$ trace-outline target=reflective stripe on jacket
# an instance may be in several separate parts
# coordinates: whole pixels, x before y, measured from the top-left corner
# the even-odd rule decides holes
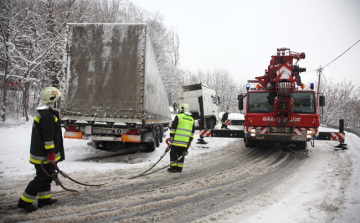
[[[194,120],[191,116],[184,114],[186,113],[181,113],[176,116],[170,131],[170,136],[174,138],[173,142],[170,144],[174,146],[187,147],[189,142],[189,141],[193,139],[194,131]]]

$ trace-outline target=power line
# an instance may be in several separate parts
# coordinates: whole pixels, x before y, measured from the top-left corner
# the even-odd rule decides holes
[[[324,68],[331,64],[332,63],[339,58],[354,46],[358,43],[360,42],[360,40],[359,40],[344,52],[332,61],[323,67]]]
[[[326,67],[335,61],[343,55],[358,43],[360,42],[360,40],[359,40],[344,52],[332,61],[323,67],[321,68],[325,68]],[[315,71],[317,71],[320,69],[316,69],[306,72],[307,73]]]

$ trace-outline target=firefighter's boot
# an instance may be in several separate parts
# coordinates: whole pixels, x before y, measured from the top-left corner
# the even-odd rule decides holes
[[[177,172],[180,173],[182,172],[183,167],[179,167],[178,165],[177,170]]]
[[[30,213],[37,210],[38,208],[36,207],[31,203],[26,202],[21,199],[19,199],[19,203],[18,201],[17,207],[23,209],[27,212]]]
[[[46,199],[39,199],[38,202],[38,208],[41,208],[47,205],[51,205],[57,202],[57,199],[53,199],[50,198]]]
[[[171,167],[167,169],[168,171],[168,172],[172,173],[176,173],[177,171],[177,166],[169,166]]]

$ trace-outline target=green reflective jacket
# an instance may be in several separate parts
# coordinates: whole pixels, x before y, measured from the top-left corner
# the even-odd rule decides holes
[[[173,135],[174,139],[171,145],[183,147],[187,147],[189,142],[189,141],[193,139],[194,131],[194,120],[191,116],[184,114],[186,113],[181,113],[176,116],[173,123],[171,129],[170,134],[171,138]]]

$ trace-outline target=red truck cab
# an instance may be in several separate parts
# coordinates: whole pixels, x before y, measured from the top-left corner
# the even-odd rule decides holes
[[[307,70],[304,68],[300,68],[297,64],[298,61],[305,58],[305,54],[292,52],[287,48],[279,48],[277,55],[272,56],[268,70],[266,70],[264,76],[256,77],[257,80],[252,80],[248,81],[246,94],[239,95],[239,102],[243,103],[241,99],[246,98],[245,103],[244,139],[246,147],[252,147],[261,141],[275,141],[293,145],[299,149],[306,149],[308,141],[316,138],[318,133],[318,128],[320,124],[317,109],[317,99],[313,84],[311,84],[310,89],[304,91],[304,86],[301,82],[299,73]],[[257,83],[255,88],[250,87],[250,83]],[[243,105],[239,105],[239,109],[243,111]],[[295,64],[292,63],[296,60]]]

